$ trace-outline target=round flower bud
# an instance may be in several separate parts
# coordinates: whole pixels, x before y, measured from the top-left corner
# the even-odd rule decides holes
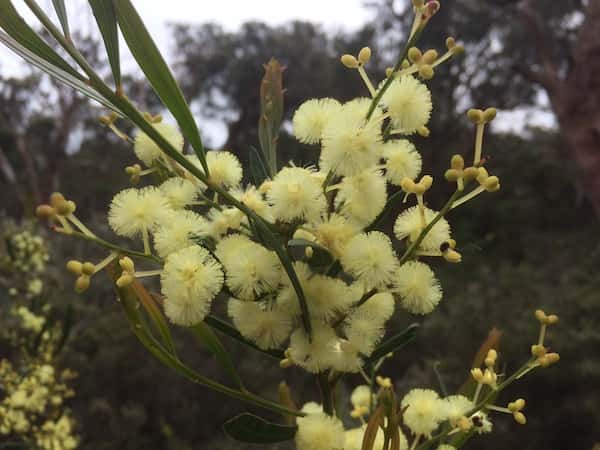
[[[358,68],[359,64],[358,60],[352,55],[348,54],[344,54],[343,56],[342,54],[341,60],[342,64],[346,67],[352,69]]]
[[[56,213],[55,209],[51,206],[46,204],[43,204],[36,207],[36,216],[41,219],[49,219],[53,217]]]
[[[491,122],[496,116],[497,112],[496,108],[488,108],[484,111],[483,112],[483,120],[486,122]]]
[[[518,424],[524,425],[526,422],[526,418],[524,414],[522,412],[518,411],[513,414],[513,416],[515,420]]]
[[[544,311],[540,309],[539,309],[535,311],[535,316],[538,321],[542,323],[546,323],[547,317]]]
[[[557,315],[553,314],[547,316],[547,324],[550,325],[555,324],[559,321],[559,317]]]
[[[126,256],[119,259],[119,264],[122,270],[128,272],[134,272],[135,270],[133,261],[128,257]]]
[[[82,273],[89,276],[94,274],[95,270],[95,266],[93,263],[89,262],[86,262],[82,264]]]
[[[456,44],[456,42],[454,38],[452,37],[448,37],[445,42],[445,44],[448,50],[450,50],[454,48]]]
[[[422,59],[423,63],[428,64],[432,64],[438,57],[438,52],[434,49],[428,49],[423,55]]]
[[[420,61],[422,57],[422,54],[420,50],[416,47],[411,47],[408,52],[408,58],[410,62],[416,63]]]
[[[479,171],[478,168],[472,166],[463,170],[463,178],[465,182],[468,182],[474,180],[479,175]]]
[[[489,176],[482,184],[486,191],[490,192],[494,192],[499,190],[500,189],[500,185],[499,178],[496,176]]]
[[[462,170],[464,167],[464,160],[462,156],[458,154],[456,154],[452,156],[450,164],[451,168],[457,170]]]
[[[360,51],[358,55],[358,60],[361,64],[365,64],[370,60],[371,56],[371,49],[368,47],[363,47]]]
[[[419,72],[418,72],[421,77],[422,78],[426,80],[433,78],[434,74],[434,72],[433,67],[429,64],[424,64],[419,68]]]
[[[420,136],[424,137],[428,137],[430,134],[430,130],[424,125],[417,128],[417,132]]]
[[[469,109],[467,113],[467,116],[470,121],[476,124],[481,123],[483,120],[483,111],[482,111],[478,109]]]
[[[82,273],[82,268],[83,264],[79,261],[75,260],[72,260],[68,261],[66,266],[67,270],[75,274],[76,275],[81,275]]]
[[[65,198],[64,197],[61,193],[57,192],[53,192],[50,196],[50,205],[56,208],[61,204],[65,202]]]
[[[456,182],[460,177],[460,173],[458,170],[452,169],[447,169],[444,175],[446,180],[450,182]]]
[[[88,289],[90,285],[90,277],[86,275],[82,275],[77,278],[77,279],[75,283],[75,291],[78,293],[82,293]]]
[[[130,274],[126,273],[124,273],[116,280],[116,284],[119,288],[123,288],[133,283],[134,279]]]

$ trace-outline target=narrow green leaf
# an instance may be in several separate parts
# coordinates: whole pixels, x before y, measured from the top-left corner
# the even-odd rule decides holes
[[[104,42],[116,87],[119,89],[121,82],[120,58],[119,49],[117,21],[113,5],[111,1],[103,0],[88,0],[91,7],[100,31]]]
[[[117,107],[98,93],[88,85],[81,81],[77,78],[50,63],[41,57],[33,53],[13,38],[4,32],[0,32],[0,42],[34,66],[55,79],[74,89],[91,99],[122,116],[123,115]]]
[[[259,152],[255,147],[251,146],[249,152],[249,163],[250,173],[251,179],[255,186],[260,186],[265,179],[269,178],[269,175],[262,157]]]
[[[206,173],[208,172],[204,149],[199,131],[181,90],[143,22],[130,0],[112,0],[119,26],[130,50],[142,70],[151,84],[154,90],[176,119],[183,133],[189,141],[191,145],[202,164]]]
[[[373,352],[365,362],[374,362],[390,353],[394,353],[405,346],[415,338],[417,329],[421,326],[417,323],[413,323],[401,332],[381,343]]]
[[[244,386],[242,381],[229,354],[219,339],[211,329],[208,324],[201,322],[199,324],[189,327],[192,332],[209,351],[214,354],[217,360],[237,386],[243,390]]]
[[[216,317],[209,314],[205,319],[205,322],[212,328],[253,349],[278,360],[284,359],[285,355],[283,351],[276,349],[268,350],[264,350],[242,336],[241,333],[230,324]]]
[[[59,20],[65,36],[66,37],[70,38],[70,32],[69,27],[68,18],[65,5],[64,0],[52,0],[54,8]]]
[[[174,342],[172,338],[168,324],[162,312],[151,295],[139,281],[135,280],[131,285],[136,295],[138,300],[148,315],[153,325],[156,329],[164,346],[171,354],[176,355],[176,350]]]
[[[52,65],[61,69],[82,82],[86,79],[72,67],[35,33],[32,29],[23,19],[18,13],[10,0],[0,0],[0,27],[9,35],[23,46],[36,55]]]
[[[294,438],[297,430],[296,426],[283,425],[270,422],[258,416],[247,413],[243,413],[227,421],[223,426],[225,433],[234,439],[242,442],[258,444],[268,444],[286,441]]]

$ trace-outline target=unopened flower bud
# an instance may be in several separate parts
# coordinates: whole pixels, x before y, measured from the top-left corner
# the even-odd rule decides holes
[[[463,170],[463,178],[465,182],[468,182],[473,180],[476,179],[479,174],[479,169],[476,167],[471,166]]]
[[[521,410],[525,408],[526,402],[524,399],[520,398],[516,400],[515,399],[514,405],[515,403],[516,410]]]
[[[452,51],[453,55],[458,55],[456,56],[463,54],[465,51],[465,49],[463,45],[462,44],[458,44],[454,46],[451,51]]]
[[[499,178],[496,176],[491,176],[484,180],[482,184],[486,191],[490,192],[494,192],[499,190],[500,189],[500,185]]]
[[[535,311],[535,316],[537,320],[541,323],[545,324],[547,320],[547,317],[544,311],[540,309],[539,309]]]
[[[478,368],[475,368],[471,369],[471,374],[474,380],[478,382],[478,383],[482,382],[484,376],[482,370]]]
[[[462,170],[464,167],[464,160],[462,156],[458,154],[456,154],[452,156],[450,163],[451,168],[457,170]]]
[[[421,66],[420,65],[418,72],[420,77],[426,80],[433,78],[434,74],[434,70],[432,66],[429,64],[425,64]]]
[[[467,116],[470,121],[476,124],[481,123],[483,120],[483,111],[482,111],[478,109],[469,109],[467,113]]]
[[[429,49],[423,54],[422,59],[423,63],[428,64],[433,64],[438,57],[438,52],[434,49]]]
[[[391,379],[387,377],[377,376],[376,379],[377,384],[381,387],[384,388],[391,389],[393,385],[392,384]]]
[[[430,175],[426,175],[422,177],[418,184],[424,188],[425,190],[426,191],[430,189],[433,183],[433,177],[430,176]]]
[[[308,246],[306,247],[305,248],[305,256],[308,260],[309,259],[313,256],[314,252],[313,248],[309,246]]]
[[[128,273],[124,273],[116,280],[116,284],[119,288],[123,288],[132,284],[134,280],[133,276]]]
[[[537,360],[542,367],[548,367],[548,366],[557,362],[560,360],[560,355],[557,353],[548,353]]]
[[[66,201],[64,196],[61,193],[57,192],[53,192],[50,196],[50,205],[55,208],[60,204],[64,203]]]
[[[41,219],[49,219],[53,217],[56,213],[55,209],[51,206],[46,204],[43,204],[36,207],[36,216]]]
[[[409,61],[416,63],[420,61],[422,57],[422,54],[420,50],[416,47],[411,47],[408,52],[407,56],[408,56]]]
[[[459,179],[461,174],[458,170],[452,169],[447,169],[444,175],[446,180],[450,182],[455,182]]]
[[[428,137],[430,134],[430,130],[424,125],[423,125],[418,128],[417,127],[417,132],[420,136],[424,137]]]
[[[90,277],[86,275],[81,275],[76,279],[75,286],[75,291],[78,293],[82,293],[86,291],[89,288],[90,284]]]
[[[403,191],[407,193],[413,193],[415,192],[416,184],[413,180],[407,177],[404,177],[401,181],[401,185],[400,185]]]
[[[491,107],[493,108],[488,108],[484,111],[483,112],[483,120],[486,122],[491,122],[496,116],[497,112],[496,108]]]
[[[348,54],[344,54],[341,58],[341,61],[344,66],[351,69],[354,69],[359,67],[359,63],[357,59],[352,55]]]
[[[559,318],[556,314],[552,314],[547,316],[547,323],[548,325],[552,325],[558,323],[559,319]]]
[[[531,346],[531,352],[532,356],[538,357],[538,358],[543,356],[547,353],[547,349],[542,345],[541,345],[536,344]]]
[[[128,272],[133,273],[135,270],[134,262],[128,257],[126,256],[119,259],[119,264],[122,270]]]
[[[71,272],[76,275],[80,275],[82,274],[82,270],[83,264],[79,261],[75,260],[71,260],[67,262],[66,266],[67,270]]]
[[[447,37],[445,43],[447,49],[450,50],[454,47],[455,47],[456,43],[455,39],[452,37]]]
[[[479,183],[483,183],[489,176],[488,171],[483,167],[479,167],[478,170],[478,174],[476,178]]]
[[[358,55],[358,60],[361,64],[365,64],[370,60],[371,56],[371,49],[368,47],[363,47],[360,51]]]
[[[448,249],[447,251],[443,252],[443,257],[447,262],[454,263],[458,263],[462,261],[462,255],[458,252],[457,251],[452,249]]]
[[[458,419],[457,424],[458,428],[462,429],[460,430],[462,431],[466,431],[470,430],[473,425],[471,421],[465,416],[463,416]]]
[[[393,68],[388,67],[388,68],[385,69],[385,73],[386,77],[390,77],[391,76],[393,72]]]
[[[89,262],[86,262],[82,264],[82,273],[89,276],[94,274],[95,270],[95,266],[93,263]]]
[[[515,420],[518,424],[524,425],[526,422],[526,418],[524,414],[522,412],[518,411],[512,414]]]

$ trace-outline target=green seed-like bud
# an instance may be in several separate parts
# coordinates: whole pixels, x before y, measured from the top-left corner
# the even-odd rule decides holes
[[[429,49],[424,53],[422,58],[422,62],[426,64],[432,64],[438,57],[438,52],[434,49]]]
[[[89,276],[94,274],[95,269],[95,265],[93,263],[89,262],[85,262],[82,266],[82,273]]]
[[[455,47],[456,43],[455,39],[452,37],[448,37],[445,42],[446,47],[448,50],[452,50]]]
[[[421,77],[426,80],[433,78],[434,74],[434,70],[432,66],[428,64],[425,64],[420,67],[419,68],[419,72],[418,72]]]
[[[457,170],[462,170],[464,167],[464,160],[462,156],[458,154],[456,154],[452,156],[450,164],[451,168]]]
[[[365,64],[370,60],[371,56],[371,49],[368,47],[363,47],[360,51],[358,55],[358,60],[361,64]]]
[[[476,179],[479,174],[479,172],[478,168],[472,166],[463,170],[463,178],[465,182],[471,181],[475,179]]]
[[[474,109],[469,109],[467,113],[467,116],[471,122],[476,123],[481,123],[483,120],[483,113],[480,109],[476,109],[472,108]]]
[[[343,56],[342,54],[341,60],[342,64],[346,67],[352,69],[358,68],[359,64],[358,60],[352,55],[348,54],[344,54]]]
[[[491,176],[484,180],[482,184],[486,191],[490,192],[494,192],[499,190],[500,188],[500,182],[498,177],[496,176]]]
[[[497,112],[496,108],[488,108],[484,111],[483,112],[483,119],[485,122],[489,122],[493,120],[496,116]]]
[[[83,266],[81,262],[76,260],[71,260],[67,262],[66,266],[67,270],[71,272],[76,275],[81,275],[82,273],[82,266]]]
[[[57,208],[59,204],[61,204],[65,202],[65,198],[61,193],[57,192],[53,192],[50,196],[50,205],[55,208]]]
[[[80,275],[77,279],[75,283],[75,291],[78,293],[82,293],[86,291],[89,288],[90,284],[90,280],[89,276],[85,275]]]
[[[416,47],[411,47],[408,52],[407,56],[408,56],[409,61],[416,63],[420,61],[422,57],[422,52]]]
[[[41,219],[48,219],[53,217],[56,213],[55,209],[51,207],[52,206],[45,204],[43,204],[36,207],[36,216]]]

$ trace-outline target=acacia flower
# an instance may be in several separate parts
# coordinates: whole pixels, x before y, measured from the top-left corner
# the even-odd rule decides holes
[[[289,336],[292,330],[293,323],[289,315],[280,310],[277,306],[271,308],[267,305],[261,302],[243,301],[231,298],[228,304],[228,313],[232,320],[235,326],[243,336],[257,344],[261,349],[267,349],[278,348]]]
[[[385,160],[385,170],[388,181],[396,186],[400,186],[403,178],[415,179],[420,174],[422,167],[422,160],[421,156],[417,151],[414,145],[405,139],[386,142],[383,146],[383,157]]]
[[[159,146],[145,133],[138,129],[134,139],[134,150],[137,157],[148,167],[152,166],[155,161],[161,157],[163,153]],[[163,122],[153,123],[152,125],[174,148],[180,152],[182,151],[184,142],[183,137],[177,128],[173,125]]]
[[[272,207],[271,211],[274,218],[286,222],[290,222],[296,219],[307,221],[317,220],[326,208],[326,200],[320,184],[312,175],[313,172],[309,169],[297,167],[285,167],[275,176],[267,193],[267,198]]]
[[[170,211],[169,204],[160,190],[154,187],[146,187],[141,189],[129,188],[118,193],[111,202],[108,215],[109,224],[115,233],[122,236],[131,237],[135,236],[153,229],[155,225],[167,215]]]
[[[401,402],[401,409],[407,408],[403,415],[403,421],[410,430],[416,435],[430,436],[433,431],[437,428],[442,421],[446,419],[445,412],[444,403],[435,391],[428,389],[413,389],[404,396]]]
[[[295,441],[297,450],[344,450],[344,428],[340,420],[332,416],[327,415],[322,412],[320,413],[313,413],[297,419],[298,429],[295,436]]]
[[[393,292],[399,296],[401,305],[408,311],[414,314],[428,314],[435,308],[442,298],[442,289],[435,275],[428,265],[417,261],[409,261],[398,268],[395,275],[393,283]]]
[[[340,259],[342,265],[346,271],[357,279],[364,283],[366,289],[379,288],[383,287],[392,282],[398,263],[396,256],[393,250],[391,241],[388,236],[381,232],[377,231],[359,234],[352,238],[345,246]]]
[[[154,233],[154,246],[159,256],[165,257],[174,252],[190,246],[194,243],[193,237],[204,237],[208,235],[208,229],[209,225],[206,219],[193,211],[183,210],[177,210],[166,215],[164,219],[160,221]]]
[[[365,227],[375,220],[384,208],[387,200],[387,192],[385,179],[380,170],[369,168],[353,176],[344,177],[340,184],[335,200],[335,206],[342,214],[350,219],[360,226]]]
[[[406,134],[412,134],[419,128],[427,124],[431,114],[432,109],[431,94],[429,90],[426,86],[411,75],[406,75],[395,78],[382,97],[382,102],[387,108],[394,127],[394,132]]]
[[[223,274],[220,266],[207,250],[197,245],[193,245],[169,255],[166,259],[161,277],[161,290],[166,297],[164,303],[165,314],[173,323],[184,326],[190,326],[201,322],[209,311],[212,300],[221,290],[223,283]]]
[[[243,174],[241,165],[237,157],[232,153],[225,151],[210,151],[206,153],[206,160],[210,175],[209,180],[217,185],[225,187],[233,187],[238,185],[242,178]]]
[[[167,201],[169,206],[173,209],[182,209],[190,205],[196,201],[198,196],[198,188],[192,181],[177,177],[173,177],[168,179],[159,186],[159,188]]]
[[[316,144],[321,140],[323,129],[328,122],[330,118],[340,110],[341,106],[337,100],[329,98],[323,98],[321,99],[312,99],[305,102],[295,111],[292,121],[293,134],[300,142],[308,144]]]
[[[399,240],[408,238],[411,243],[417,239],[423,228],[422,216],[418,206],[414,206],[402,212],[397,218],[394,225],[394,233]],[[424,250],[435,251],[439,251],[442,245],[450,240],[450,225],[443,216],[429,231],[421,242],[419,247]],[[424,206],[424,212],[425,224],[429,224],[438,213]]]

